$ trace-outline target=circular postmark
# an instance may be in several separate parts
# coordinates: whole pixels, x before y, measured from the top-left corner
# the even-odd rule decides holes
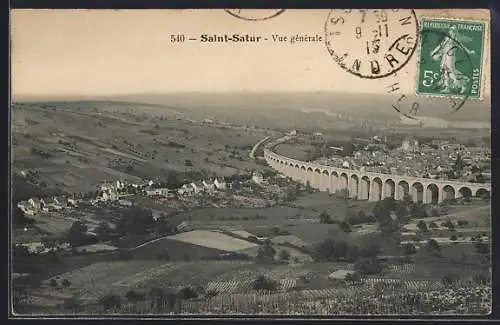
[[[240,19],[252,21],[258,21],[270,19],[275,17],[283,13],[286,9],[225,9],[226,12],[235,17]]]
[[[351,10],[335,9],[330,12],[325,24],[325,42],[329,53],[342,69],[362,78],[373,79],[386,77],[399,70],[406,65],[413,55],[418,43],[419,30],[418,23],[414,10],[406,9],[395,9],[387,10],[381,9]]]
[[[437,111],[443,108],[443,102],[447,112],[443,116],[455,113],[463,107],[474,91],[475,65],[472,57],[476,53],[464,45],[461,37],[453,27],[448,31],[427,29],[421,31],[420,36],[421,42],[416,80],[416,95],[410,95],[400,94],[392,105],[393,109],[400,114],[402,119],[410,124],[420,124],[420,126],[431,123],[439,125],[439,121],[435,119],[429,119],[418,112],[424,107],[435,116]],[[387,87],[389,93],[399,89],[399,81]],[[396,72],[392,76],[397,77]]]

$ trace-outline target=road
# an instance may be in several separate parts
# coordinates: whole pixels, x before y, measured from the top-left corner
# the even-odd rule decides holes
[[[255,153],[260,146],[264,143],[271,138],[271,136],[267,136],[255,144],[250,152],[249,157],[252,159],[256,158],[255,157]]]

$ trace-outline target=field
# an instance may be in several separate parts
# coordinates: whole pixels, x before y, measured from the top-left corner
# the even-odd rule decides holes
[[[142,178],[153,178],[171,171],[183,172],[191,170],[204,171],[208,174],[230,175],[241,170],[254,169],[258,166],[252,161],[247,159],[249,151],[254,144],[268,135],[267,131],[256,129],[232,128],[218,124],[209,124],[193,121],[189,117],[189,110],[176,109],[141,104],[98,102],[56,102],[52,103],[33,103],[15,104],[13,108],[13,171],[39,170],[39,180],[44,182],[48,188],[58,188],[64,191],[73,192],[95,190],[95,184],[108,179],[124,179],[136,181]],[[186,160],[191,160],[192,167],[186,165]]]

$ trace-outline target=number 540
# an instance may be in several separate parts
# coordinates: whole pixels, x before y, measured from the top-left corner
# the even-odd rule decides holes
[[[424,74],[422,82],[423,86],[428,87],[432,86],[433,82],[439,78],[439,74],[431,70],[427,70],[423,72],[425,73]]]

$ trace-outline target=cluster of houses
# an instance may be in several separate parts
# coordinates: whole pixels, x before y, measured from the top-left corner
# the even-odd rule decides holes
[[[93,198],[89,199],[89,203],[94,205],[100,202],[117,202],[122,205],[129,206],[133,204],[129,201],[124,199],[127,196],[132,195],[128,189],[133,188],[135,193],[141,192],[149,197],[160,198],[173,198],[177,195],[188,196],[200,193],[213,193],[216,191],[224,191],[231,188],[233,184],[222,178],[207,179],[209,180],[197,181],[185,184],[180,189],[171,189],[164,187],[160,187],[153,181],[148,181],[144,184],[129,184],[123,181],[107,182],[101,184]],[[76,207],[81,200],[74,197],[60,196],[55,197],[39,198],[34,197],[26,201],[19,202],[17,205],[26,215],[33,215],[39,212],[45,212],[58,211],[69,208]],[[263,184],[265,180],[262,174],[258,171],[254,171],[251,178],[254,183]]]
[[[55,211],[59,211],[68,208],[76,207],[78,203],[76,199],[74,198],[62,196],[56,196],[58,197],[36,198],[38,197],[31,198],[26,201],[22,201],[17,204],[17,207],[21,209],[26,215],[33,215],[38,212],[42,211],[44,212]]]

